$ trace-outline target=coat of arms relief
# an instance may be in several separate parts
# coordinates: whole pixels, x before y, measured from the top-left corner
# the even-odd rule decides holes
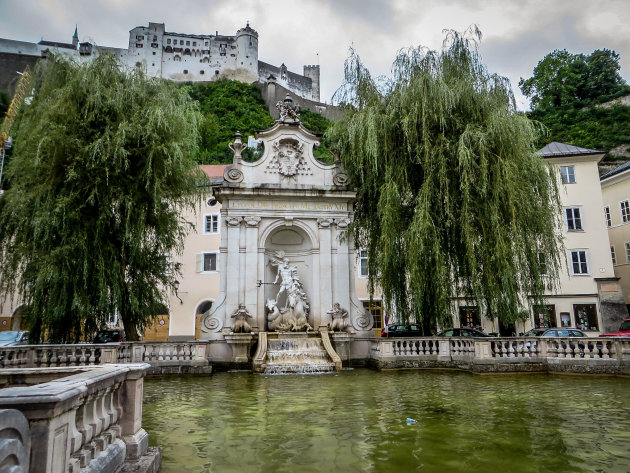
[[[267,172],[275,173],[276,172],[289,179],[296,179],[298,174],[313,174],[306,163],[304,157],[304,144],[292,139],[281,139],[272,144],[273,157],[267,168]]]

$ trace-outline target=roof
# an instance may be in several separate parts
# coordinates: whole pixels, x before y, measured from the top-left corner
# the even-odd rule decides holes
[[[620,173],[626,170],[630,169],[630,161],[627,162],[621,165],[606,173],[600,177],[600,180],[602,180]]]
[[[229,165],[227,164],[223,164],[221,165],[199,165],[200,169],[210,178],[223,178],[223,174],[225,170]]]
[[[551,142],[537,152],[544,158],[549,158],[569,156],[584,155],[599,154],[606,153],[606,151],[597,150],[593,150],[572,145],[556,142]]]
[[[69,43],[50,41],[45,40],[41,40],[38,44],[44,46],[50,46],[60,48],[72,49],[76,49],[75,45]]]

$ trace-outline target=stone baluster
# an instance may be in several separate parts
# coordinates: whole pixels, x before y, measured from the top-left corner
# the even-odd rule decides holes
[[[610,347],[611,345],[609,341],[605,341],[603,342],[602,351],[602,358],[605,359],[609,359],[611,358]]]

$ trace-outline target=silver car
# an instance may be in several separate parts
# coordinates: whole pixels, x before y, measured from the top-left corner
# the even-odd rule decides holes
[[[27,344],[29,331],[4,331],[0,333],[0,347],[6,347],[10,346]]]

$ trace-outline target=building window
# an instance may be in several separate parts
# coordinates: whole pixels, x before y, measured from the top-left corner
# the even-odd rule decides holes
[[[605,219],[607,227],[611,227],[612,226],[611,215],[609,206],[604,207]]]
[[[551,305],[533,306],[534,318],[534,328],[550,328],[556,326],[555,305]]]
[[[630,263],[630,242],[626,242],[625,245],[626,258],[626,262]]]
[[[167,44],[171,44],[171,39],[167,39]]]
[[[183,70],[183,74],[188,74],[188,70]]]
[[[205,74],[205,72],[206,71],[202,70],[200,72],[201,75]]]
[[[562,166],[560,167],[561,175],[561,179],[563,184],[566,184],[575,183],[575,179],[574,166]]]
[[[548,275],[548,269],[547,264],[546,257],[544,253],[538,253],[538,260],[539,270],[541,275]]]
[[[204,217],[204,234],[215,234],[219,233],[219,214],[205,214]]]
[[[208,41],[205,41],[205,46],[208,46],[209,45]]]
[[[582,220],[581,215],[581,207],[569,207],[565,209],[566,220],[567,230],[570,231],[579,231],[583,230]]]
[[[616,257],[615,247],[611,245],[610,248],[612,261],[613,265],[615,265],[617,264]]]
[[[190,46],[190,41],[186,41],[186,45],[189,46]]]
[[[572,275],[585,275],[589,274],[588,260],[587,255],[587,250],[570,250],[570,264],[572,271]]]
[[[368,272],[368,253],[366,249],[360,249],[359,252],[359,277],[364,278],[368,277],[369,273]]]
[[[370,300],[363,300],[362,303],[364,308],[372,314],[374,321],[373,329],[381,329],[384,327],[383,312],[383,304],[382,300],[372,300],[370,304]]]
[[[481,326],[481,322],[479,310],[478,306],[459,306],[459,313],[460,327],[466,327],[473,328]]]
[[[560,315],[561,327],[569,327],[571,326],[571,322],[570,313],[568,312],[561,312]]]
[[[598,330],[598,325],[596,305],[594,304],[573,304],[574,313],[576,324],[576,328],[584,330]]]
[[[192,45],[194,46],[197,46],[197,44],[194,40]]]
[[[218,252],[205,252],[197,255],[197,272],[201,272],[205,273],[217,271],[217,264]]]
[[[620,202],[621,222],[626,223],[630,222],[630,202],[627,200]]]
[[[136,43],[136,47],[139,48],[143,48],[143,44],[138,43],[137,45]]]
[[[144,38],[144,36],[140,35],[139,35],[135,38],[139,41],[142,41]]]

